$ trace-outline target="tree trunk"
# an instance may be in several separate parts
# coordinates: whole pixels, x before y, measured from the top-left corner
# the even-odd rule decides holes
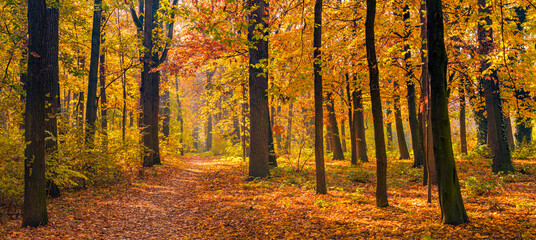
[[[250,148],[249,171],[249,176],[253,178],[258,177],[265,177],[270,175],[269,168],[269,151],[268,147],[270,126],[267,90],[268,88],[268,75],[263,66],[268,59],[267,22],[268,18],[268,3],[264,0],[252,0],[250,3],[254,9],[251,13],[249,18],[248,35],[248,41],[253,44],[249,51],[249,84],[250,106],[250,126],[255,126],[250,128]]]
[[[421,102],[420,111],[421,117],[420,128],[422,132],[422,140],[425,157],[425,163],[423,184],[428,184],[429,193],[431,188],[431,184],[437,184],[437,179],[434,155],[433,140],[432,133],[430,99],[431,99],[430,92],[430,75],[428,65],[428,57],[427,50],[428,46],[425,40],[427,37],[427,18],[425,13],[426,9],[426,1],[421,3],[420,15],[421,19],[421,39],[422,37],[421,52],[422,69],[421,76]],[[427,198],[431,199],[430,194]]]
[[[516,90],[515,94],[520,110],[517,111],[517,116],[515,119],[516,135],[515,133],[516,143],[520,146],[527,145],[531,143],[532,137],[532,119],[526,114],[521,114],[520,112],[530,111],[531,109],[527,102],[530,98],[530,92],[520,89],[522,90]]]
[[[427,23],[428,29],[427,36],[429,60],[428,65],[430,71],[431,87],[431,107],[432,115],[431,122],[433,134],[434,152],[438,181],[439,202],[440,202],[443,223],[457,225],[468,222],[468,217],[465,210],[458,180],[452,147],[448,107],[446,72],[447,68],[447,56],[444,43],[443,18],[442,4],[440,0],[429,0],[426,2],[427,10]]]
[[[184,145],[183,147],[184,141],[184,135],[183,122],[184,122],[183,118],[182,107],[180,99],[178,79],[178,75],[175,75],[175,87],[176,91],[177,111],[177,121],[179,124],[179,151],[181,156],[185,155],[184,154]]]
[[[461,151],[463,154],[467,154],[467,143],[466,122],[466,113],[465,92],[465,87],[463,83],[462,85],[459,89],[460,97],[460,114],[459,112],[460,118],[460,139]]]
[[[101,52],[100,59],[100,68],[99,75],[100,81],[101,115],[101,128],[103,135],[103,144],[105,150],[108,144],[108,134],[107,130],[108,126],[107,112],[106,81],[106,64],[105,66],[106,52],[104,47]],[[105,34],[103,28],[101,43],[104,44],[105,40]]]
[[[47,92],[46,88],[53,84],[56,76],[54,67],[48,65],[54,60],[53,45],[50,40],[54,38],[51,34],[57,31],[57,26],[54,22],[56,21],[53,12],[58,10],[47,9],[46,1],[42,0],[28,0],[28,29],[29,37],[28,46],[29,50],[28,69],[28,80],[26,86],[27,93],[26,96],[25,141],[28,143],[25,150],[24,195],[24,199],[22,213],[22,227],[30,226],[35,227],[42,225],[47,225],[48,219],[46,206],[45,153],[45,121],[47,111],[45,105]]]
[[[333,154],[333,159],[336,160],[344,160],[344,156],[340,139],[339,131],[338,129],[337,122],[334,105],[335,103],[331,92],[327,93],[327,102],[326,106],[330,132],[331,130],[331,142]]]
[[[401,112],[399,104],[399,96],[396,92],[394,95],[394,106],[395,124],[397,135],[397,140],[400,154],[399,159],[408,159],[410,158],[404,132],[402,119]],[[393,83],[395,91],[398,91],[398,84],[396,80]]]
[[[349,104],[348,109],[349,126],[350,132],[351,157],[351,165],[357,165],[358,159],[358,155],[356,143],[357,139],[356,132],[356,123],[354,119],[354,115],[356,114],[356,105],[354,101],[356,101],[355,92],[350,90],[350,84],[349,75],[347,72],[345,75],[347,86],[346,84],[347,94],[347,99]]]
[[[287,136],[286,140],[285,151],[287,154],[291,154],[291,150],[292,134],[292,128],[293,110],[293,102],[290,102],[289,106],[287,124]]]
[[[488,125],[487,118],[485,115],[485,106],[483,96],[484,96],[483,85],[483,81],[481,78],[478,85],[478,91],[475,101],[477,101],[473,104],[474,114],[474,119],[477,125],[477,147],[487,144],[488,134]]]
[[[375,43],[375,37],[374,26],[376,10],[376,0],[366,0],[367,8],[365,26],[366,48],[368,64],[371,96],[372,110],[375,138],[377,166],[376,206],[380,207],[384,207],[388,206],[386,177],[387,173],[387,159],[383,127],[383,121],[379,80],[379,72],[376,54]]]
[[[387,149],[389,150],[393,150],[394,146],[393,139],[392,122],[388,120],[386,122],[386,126],[387,144]],[[386,110],[386,117],[389,118],[389,117],[392,113],[392,109],[388,108]],[[389,106],[391,105],[391,101],[387,100],[386,101],[386,105]]]
[[[159,6],[159,2],[154,0],[145,0],[145,14],[143,42],[144,50],[143,55],[144,55],[140,94],[141,109],[142,111],[140,121],[141,129],[142,143],[146,148],[143,158],[143,167],[149,167],[161,163],[159,151],[159,114],[159,93],[160,71],[152,71],[158,67],[160,59],[157,52],[154,52],[154,41],[153,32],[157,25],[157,13]]]
[[[171,116],[170,107],[170,95],[169,88],[165,88],[164,90],[164,94],[162,96],[162,102],[163,106],[162,113],[163,117],[162,122],[162,130],[163,138],[164,140],[168,139],[170,132],[170,120]],[[162,77],[164,82],[169,83],[169,76],[167,72],[163,72]]]
[[[86,122],[85,139],[86,143],[89,148],[94,148],[95,123],[97,118],[97,90],[100,49],[101,32],[102,4],[102,0],[94,0],[93,24],[92,33],[91,47],[90,66],[88,82],[88,92],[86,107]]]
[[[417,118],[416,105],[415,94],[416,96],[415,84],[412,79],[414,76],[414,71],[413,66],[409,63],[411,56],[410,47],[408,43],[404,44],[404,53],[405,67],[408,73],[406,83],[407,90],[408,112],[408,116],[412,141],[412,147],[414,155],[414,162],[412,167],[418,167],[423,165],[425,160],[424,151],[422,143],[422,138],[420,133],[418,120]],[[405,4],[403,10],[403,14],[404,28],[406,33],[410,34],[412,31],[409,20],[410,16],[409,5]],[[409,35],[404,37],[404,41],[407,42]]]
[[[355,131],[356,143],[357,158],[362,162],[368,162],[367,147],[365,130],[364,119],[364,110],[362,98],[362,90],[354,90],[352,94],[353,94],[354,111],[353,122]]]
[[[480,71],[483,83],[486,106],[486,110],[488,123],[489,144],[492,151],[493,159],[492,170],[494,173],[505,172],[505,173],[514,171],[511,159],[510,149],[508,143],[505,118],[502,108],[502,100],[500,94],[499,79],[495,70],[491,70],[491,73],[488,73],[491,66],[491,60],[487,59],[493,49],[493,37],[491,25],[492,21],[489,15],[491,12],[491,6],[487,6],[486,0],[478,0],[479,9],[479,14],[483,15],[479,21],[478,30],[479,53],[484,57],[480,62]]]
[[[327,194],[327,190],[325,176],[324,160],[323,139],[323,91],[321,70],[322,72],[321,61],[322,61],[320,48],[322,42],[321,38],[322,34],[322,0],[316,0],[314,8],[314,28],[313,37],[314,59],[313,63],[314,67],[314,88],[315,122],[315,155],[316,177],[316,194]]]

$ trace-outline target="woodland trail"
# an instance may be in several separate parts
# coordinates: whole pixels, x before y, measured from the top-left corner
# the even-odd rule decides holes
[[[349,182],[347,176],[350,162],[328,161],[327,166],[331,186],[327,195],[316,195],[314,189],[314,169],[310,167],[298,173],[289,166],[273,169],[271,178],[247,182],[247,162],[234,158],[187,156],[177,159],[165,159],[162,165],[147,170],[142,177],[131,177],[127,181],[106,187],[66,192],[60,199],[49,200],[49,225],[35,229],[20,228],[21,218],[0,222],[0,239],[258,239],[473,239],[477,238],[500,239],[533,239],[536,234],[536,219],[534,213],[533,201],[535,181],[531,175],[521,176],[526,180],[506,184],[498,191],[482,197],[466,198],[465,204],[469,210],[471,222],[457,227],[443,224],[439,221],[439,208],[436,195],[430,205],[426,203],[426,189],[419,181],[395,182],[403,176],[391,177],[390,206],[382,209],[375,207],[375,184]],[[401,172],[395,168],[403,165],[392,165],[391,173]],[[373,162],[361,166],[369,168],[374,167]],[[460,164],[482,165],[471,161]],[[281,158],[282,165],[287,163]],[[410,166],[409,162],[403,164]]]
[[[5,226],[4,231],[9,228],[16,230],[11,232],[0,232],[0,238],[13,239],[29,238],[34,239],[201,239],[214,238],[204,232],[218,226],[206,226],[212,223],[213,210],[218,207],[216,203],[204,202],[204,194],[207,188],[213,188],[207,178],[214,174],[218,175],[218,168],[213,168],[214,163],[208,158],[196,156],[183,157],[183,163],[165,163],[156,170],[150,170],[143,174],[147,177],[142,181],[133,180],[133,183],[122,187],[114,186],[109,189],[101,189],[94,192],[87,190],[67,193],[59,199],[49,200],[49,222],[47,226],[34,229],[22,229],[16,225],[20,225],[20,218],[6,223],[14,226]]]

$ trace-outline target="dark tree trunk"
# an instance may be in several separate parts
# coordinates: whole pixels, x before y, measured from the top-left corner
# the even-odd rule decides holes
[[[421,100],[420,113],[421,115],[420,128],[422,132],[422,141],[425,158],[424,178],[423,183],[428,185],[428,200],[431,201],[431,184],[437,184],[437,179],[434,155],[431,120],[430,95],[430,75],[428,65],[428,54],[426,53],[428,46],[425,40],[427,37],[427,18],[425,13],[426,9],[426,4],[424,0],[421,4],[420,14],[421,20],[421,39],[422,37],[421,52],[422,69],[421,76]]]
[[[352,94],[353,94],[354,111],[353,122],[355,131],[356,143],[357,159],[363,162],[368,162],[367,148],[364,119],[364,110],[362,96],[362,90],[354,90]]]
[[[273,167],[277,167],[277,156],[275,150],[275,146],[273,136],[272,127],[271,129],[272,124],[271,123],[271,119],[269,119],[269,127],[268,134],[269,138],[268,141],[269,159],[269,166]]]
[[[86,107],[86,122],[85,139],[86,143],[89,148],[94,148],[95,123],[97,118],[97,90],[100,49],[101,32],[102,4],[102,0],[94,0],[93,24],[92,33],[91,47],[90,66],[88,82],[88,93]]]
[[[466,106],[465,91],[465,87],[463,83],[462,85],[459,89],[460,97],[460,114],[459,112],[460,118],[460,139],[461,151],[463,154],[467,154],[467,142],[466,121]]]
[[[254,9],[249,16],[248,37],[248,41],[253,44],[249,51],[249,84],[250,106],[250,126],[255,126],[250,128],[250,146],[249,177],[265,177],[270,175],[269,168],[269,133],[270,129],[268,99],[267,93],[268,85],[268,78],[264,68],[259,66],[268,60],[268,42],[267,37],[268,3],[264,0],[253,0],[249,2]]]
[[[407,90],[408,112],[408,116],[412,141],[412,147],[414,154],[414,162],[412,167],[418,167],[423,165],[425,160],[424,151],[422,143],[422,139],[419,128],[419,123],[417,118],[415,94],[416,94],[415,85],[414,81],[412,79],[414,76],[414,70],[409,61],[411,57],[410,46],[406,43],[404,46],[404,53],[405,67],[407,71],[407,77],[406,84]],[[409,6],[405,3],[403,10],[403,17],[405,33],[404,41],[407,42],[408,38],[412,31],[409,20],[410,16]]]
[[[169,88],[165,88],[164,93],[162,96],[162,102],[163,106],[162,113],[163,117],[162,122],[162,130],[163,138],[164,140],[168,139],[170,132],[170,120],[171,116],[170,105],[170,95]],[[167,73],[163,73],[163,77],[162,77],[164,82],[169,82],[169,77]]]
[[[367,0],[367,9],[365,25],[366,48],[369,73],[372,109],[374,127],[376,151],[377,169],[376,203],[377,207],[384,207],[388,206],[387,189],[386,174],[387,176],[387,159],[383,127],[383,121],[379,80],[379,72],[376,54],[375,43],[375,37],[374,26],[376,10],[376,0]]]
[[[282,136],[281,132],[278,132],[276,136],[277,147],[278,151],[283,152],[282,147]],[[278,120],[281,121],[279,116],[281,115],[281,105],[279,105],[278,104],[277,109]],[[279,123],[278,125],[282,124],[283,123]],[[274,123],[272,122],[272,124],[276,124]]]
[[[292,133],[292,120],[294,116],[293,115],[293,102],[290,102],[289,106],[287,124],[287,135],[285,147],[285,151],[287,154],[291,154]]]
[[[505,173],[514,171],[511,159],[510,149],[508,143],[505,118],[502,108],[502,100],[500,94],[499,79],[495,69],[488,73],[491,66],[491,60],[487,59],[493,49],[493,37],[491,25],[492,21],[489,15],[491,12],[491,6],[487,6],[486,0],[478,0],[479,9],[479,14],[486,15],[479,20],[478,31],[479,54],[484,57],[480,62],[480,71],[483,84],[488,124],[489,144],[493,157],[493,163],[492,170],[494,173],[505,172]]]
[[[349,104],[348,109],[349,126],[350,132],[351,157],[351,165],[357,165],[358,159],[358,155],[356,143],[357,139],[356,132],[356,123],[354,120],[354,116],[352,116],[356,114],[356,104],[353,102],[357,99],[353,96],[355,91],[351,91],[350,88],[350,84],[349,75],[347,72],[345,75],[347,86],[346,84],[347,94],[347,99]]]
[[[334,105],[335,103],[331,92],[327,92],[327,102],[326,107],[328,120],[329,124],[329,128],[331,132],[331,142],[333,154],[333,159],[336,160],[343,160],[344,156],[341,144],[339,132],[337,124],[337,120],[336,118]]]
[[[100,81],[101,115],[101,128],[103,135],[103,145],[106,150],[108,141],[108,131],[107,133],[108,127],[107,111],[106,80],[106,64],[105,66],[106,53],[105,49],[102,49],[100,57],[100,68],[99,75]],[[105,34],[103,30],[101,42],[103,45],[105,41]]]
[[[427,10],[427,23],[428,29],[427,36],[429,60],[428,64],[428,68],[430,72],[431,86],[431,108],[432,114],[431,123],[433,132],[434,154],[438,179],[438,189],[443,223],[457,225],[468,222],[468,217],[465,210],[461,193],[453,154],[448,109],[447,84],[446,78],[447,66],[447,56],[444,43],[443,16],[442,5],[441,0],[429,0],[426,2]]]
[[[161,163],[159,151],[159,131],[158,127],[159,119],[158,115],[159,109],[159,93],[160,71],[152,71],[158,67],[160,59],[157,52],[154,51],[154,42],[153,31],[157,26],[157,18],[156,13],[159,7],[159,2],[154,0],[145,0],[145,13],[143,46],[145,50],[143,53],[143,67],[140,92],[141,112],[140,124],[141,128],[142,143],[146,148],[142,158],[144,167],[149,167]]]
[[[322,33],[322,0],[316,0],[314,8],[314,30],[313,37],[314,59],[314,88],[315,122],[315,154],[316,176],[316,194],[326,194],[327,192],[324,164],[323,135],[323,91],[321,69],[322,71],[321,62],[321,53],[320,49],[322,41],[321,39]]]
[[[211,112],[212,109],[208,109],[210,110],[207,113],[207,123],[205,131],[205,151],[210,151],[212,147],[213,136],[212,121],[213,118]],[[211,71],[207,72],[207,86],[210,86],[212,83],[212,79],[215,73],[215,71]]]
[[[386,122],[386,126],[387,144],[387,149],[389,150],[393,150],[394,146],[393,139],[392,122],[391,123],[388,119]],[[389,117],[392,113],[392,112],[391,108],[387,108],[386,111],[386,117],[389,118]],[[387,100],[386,103],[387,107],[391,105],[391,101]]]
[[[410,158],[404,132],[402,119],[401,112],[399,104],[399,96],[396,92],[394,95],[394,106],[395,124],[397,135],[397,141],[400,154],[399,158],[402,159],[408,159]],[[394,87],[395,91],[398,91],[398,84],[396,80],[395,79],[393,88]]]
[[[530,98],[530,92],[520,89],[522,90],[516,90],[515,95],[518,102],[519,108],[517,116],[515,119],[516,134],[515,135],[516,143],[520,146],[530,144],[532,139],[532,119],[526,114],[521,114],[520,112],[530,111],[531,109],[527,102]]]
[[[474,114],[474,119],[477,125],[477,147],[487,144],[488,134],[488,125],[487,118],[485,115],[486,110],[485,109],[483,95],[484,97],[483,85],[483,81],[484,80],[480,79],[478,87],[478,93],[474,101],[478,101],[473,104]]]
[[[48,86],[54,83],[54,67],[48,66],[54,57],[50,48],[52,44],[50,43],[51,37],[49,35],[57,30],[49,17],[51,16],[50,12],[55,10],[47,9],[47,5],[45,0],[29,0],[27,17],[29,38],[28,45],[29,50],[28,67],[28,79],[26,87],[25,140],[27,143],[25,151],[24,194],[24,199],[22,211],[22,227],[30,226],[35,227],[42,225],[47,225],[48,219],[46,206],[45,153],[45,121],[47,111],[45,105]]]

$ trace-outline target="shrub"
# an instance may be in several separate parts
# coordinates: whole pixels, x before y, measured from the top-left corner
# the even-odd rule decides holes
[[[462,182],[465,184],[463,191],[469,195],[470,196],[480,196],[484,194],[494,193],[497,189],[502,188],[503,184],[503,178],[497,178],[485,179],[481,177],[477,177],[471,176],[466,179],[466,180]]]
[[[373,183],[374,181],[375,173],[371,170],[363,168],[351,168],[350,172],[346,175],[346,178],[351,181],[355,182],[366,183]]]

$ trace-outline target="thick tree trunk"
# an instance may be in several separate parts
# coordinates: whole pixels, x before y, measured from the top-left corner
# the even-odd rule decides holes
[[[253,44],[249,51],[249,84],[250,106],[250,127],[250,142],[249,177],[265,177],[270,175],[269,168],[269,151],[268,147],[270,126],[269,118],[268,95],[267,97],[268,81],[267,73],[261,65],[268,60],[268,44],[267,37],[268,3],[264,0],[253,0],[249,2],[254,9],[251,13],[249,18],[248,35],[248,41]]]
[[[379,207],[384,207],[388,206],[387,191],[387,184],[386,180],[387,172],[387,159],[383,127],[383,121],[379,80],[379,72],[376,54],[375,43],[375,37],[374,26],[376,10],[376,0],[367,0],[367,9],[365,25],[366,48],[368,64],[371,96],[372,110],[375,138],[376,151],[377,169],[376,204]]]
[[[142,158],[144,167],[150,167],[161,162],[159,148],[159,101],[159,97],[160,71],[153,71],[158,67],[160,59],[158,53],[154,52],[154,40],[153,31],[157,26],[157,13],[159,6],[159,2],[154,0],[145,0],[145,13],[143,46],[145,50],[142,55],[144,55],[140,94],[141,110],[142,110],[140,119],[142,143],[146,148]]]
[[[480,79],[477,91],[477,95],[473,101],[474,102],[473,106],[474,112],[474,120],[477,125],[477,147],[487,144],[488,134],[488,125],[487,118],[485,114],[485,105],[483,95],[484,97],[483,84],[482,79]]]
[[[434,154],[438,179],[438,189],[443,223],[457,225],[468,222],[468,217],[465,210],[461,193],[453,154],[448,109],[447,84],[446,78],[447,66],[447,56],[444,43],[443,18],[442,4],[440,0],[429,0],[426,2],[427,10],[427,21],[428,31],[427,36],[429,60],[429,65],[431,84],[431,108],[432,114],[431,123],[433,132]]]
[[[85,139],[86,143],[89,148],[94,148],[95,123],[97,118],[97,90],[100,49],[101,32],[102,4],[102,0],[94,0],[93,24],[92,33],[91,47],[90,66],[88,82],[88,92],[86,107],[86,122]]]
[[[45,129],[46,109],[45,105],[46,97],[46,87],[53,83],[54,71],[52,67],[48,66],[51,56],[50,46],[48,34],[56,30],[50,29],[51,26],[49,10],[45,0],[28,0],[28,28],[29,38],[28,45],[29,49],[28,70],[28,80],[26,86],[27,93],[26,98],[25,133],[25,141],[28,143],[25,150],[24,177],[24,199],[22,211],[22,227],[30,226],[35,227],[41,225],[47,225],[48,219],[46,206],[45,173]]]
[[[333,154],[333,159],[336,160],[343,160],[344,156],[340,139],[339,130],[338,131],[337,121],[335,113],[335,109],[334,107],[335,103],[331,93],[327,93],[327,101],[326,108],[328,117],[329,127],[331,134],[331,142]]]
[[[400,154],[399,159],[408,159],[410,158],[404,132],[402,119],[399,100],[399,96],[396,92],[394,95],[394,105],[395,124],[397,135],[397,139],[399,151]],[[395,91],[398,91],[398,85],[395,79],[393,88],[394,87]]]
[[[316,0],[314,8],[314,31],[313,35],[314,61],[314,95],[315,115],[314,119],[315,129],[315,155],[316,177],[316,194],[326,194],[327,192],[324,163],[323,136],[323,90],[321,70],[322,70],[321,63],[321,53],[320,49],[322,41],[321,39],[322,33],[322,0]]]
[[[491,25],[492,21],[489,15],[491,12],[491,6],[487,6],[486,0],[478,0],[479,9],[479,14],[483,15],[479,21],[478,30],[479,53],[484,56],[480,63],[480,71],[483,84],[488,124],[489,144],[493,157],[492,171],[495,173],[504,172],[513,172],[514,170],[511,159],[510,149],[508,143],[505,118],[502,108],[502,100],[500,94],[499,79],[495,69],[488,73],[491,66],[491,60],[487,58],[491,53],[493,49],[493,37]]]

